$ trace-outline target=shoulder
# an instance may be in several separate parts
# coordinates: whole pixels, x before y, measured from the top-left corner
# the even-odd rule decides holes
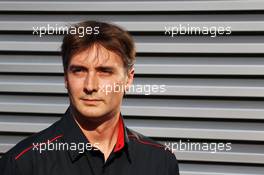
[[[59,127],[60,120],[59,120],[47,128],[24,139],[18,143],[7,152],[6,152],[0,160],[2,164],[8,166],[8,164],[12,164],[13,163],[18,164],[22,163],[25,166],[28,162],[33,161],[32,155],[38,155],[37,151],[34,151],[34,148],[36,148],[40,146],[40,144],[45,143],[62,138],[63,136],[61,131]]]
[[[165,146],[157,142],[152,139],[141,134],[137,132],[127,128],[127,132],[129,139],[132,143],[134,145],[133,148],[136,152],[135,154],[139,161],[145,160],[149,161],[147,162],[153,166],[150,167],[160,167],[154,171],[156,171],[166,175],[179,175],[179,171],[178,162],[174,153],[173,153]]]
[[[141,150],[148,151],[152,152],[156,154],[160,154],[165,155],[171,157],[175,157],[175,156],[170,150],[166,148],[166,146],[146,136],[131,129],[127,128],[127,132],[129,140],[136,144],[136,147]]]

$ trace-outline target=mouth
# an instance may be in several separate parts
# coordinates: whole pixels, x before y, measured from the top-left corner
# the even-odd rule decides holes
[[[99,105],[97,104],[103,101],[100,99],[80,99],[82,100],[84,104],[90,105],[94,105],[92,106],[97,105]]]

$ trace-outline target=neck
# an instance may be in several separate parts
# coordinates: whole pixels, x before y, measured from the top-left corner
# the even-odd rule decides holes
[[[117,141],[118,133],[118,123],[119,119],[120,111],[119,111],[114,114],[112,114],[96,118],[91,118],[79,115],[73,110],[71,110],[75,120],[86,137],[92,145],[98,145],[98,149],[103,153],[104,153],[105,161],[106,161],[114,147]]]

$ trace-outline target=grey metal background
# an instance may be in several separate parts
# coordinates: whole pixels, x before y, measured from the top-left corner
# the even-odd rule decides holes
[[[58,119],[65,110],[68,104],[67,96],[64,87],[61,60],[59,52],[62,36],[57,35],[40,37],[32,34],[32,26],[60,25],[78,22],[84,20],[99,20],[113,22],[126,28],[134,35],[137,48],[136,77],[135,84],[166,84],[168,88],[166,92],[147,96],[140,94],[128,94],[122,107],[122,112],[128,126],[161,142],[176,142],[182,139],[198,142],[232,142],[232,150],[227,152],[211,153],[199,151],[177,151],[176,155],[180,163],[180,169],[181,175],[246,175],[250,174],[259,175],[264,174],[264,103],[263,99],[264,95],[264,1],[260,0],[232,0],[160,1],[156,0],[140,1],[73,1],[65,0],[57,2],[49,0],[27,1],[0,1],[0,153],[4,153],[22,139],[47,127]],[[232,35],[213,38],[206,36],[179,36],[172,38],[164,35],[164,27],[187,23],[194,26],[212,26],[216,25],[232,27]]]

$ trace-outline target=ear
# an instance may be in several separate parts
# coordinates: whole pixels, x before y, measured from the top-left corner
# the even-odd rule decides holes
[[[66,72],[64,75],[64,84],[66,89],[68,89],[68,78]]]
[[[125,85],[126,89],[125,87],[126,91],[128,91],[130,86],[133,84],[134,74],[134,67],[133,67],[129,70],[128,71],[127,76],[126,87]]]

